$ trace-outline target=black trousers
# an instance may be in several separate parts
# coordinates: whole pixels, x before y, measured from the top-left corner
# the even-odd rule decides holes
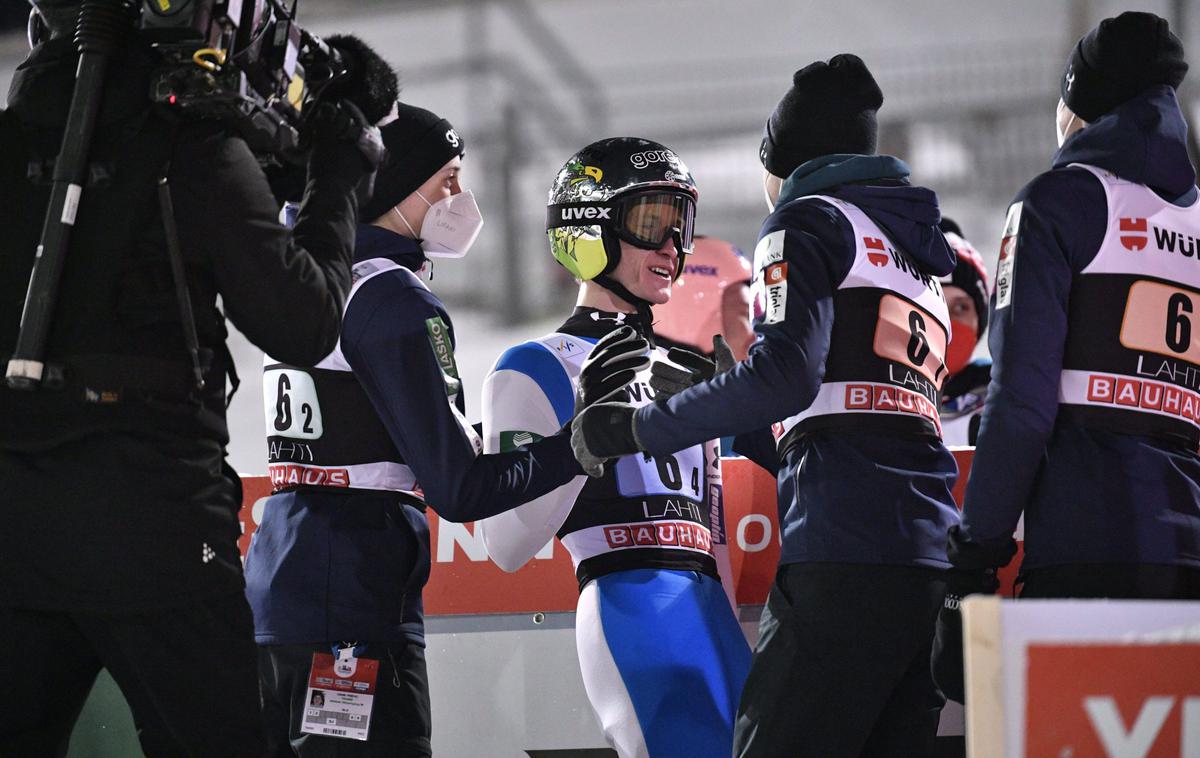
[[[741,758],[849,758],[887,756],[910,758],[932,755],[939,714],[944,701],[933,682],[930,661],[934,625],[944,597],[945,583],[941,571],[913,567],[840,564],[794,564],[781,567],[760,623],[760,634],[735,721],[734,756]]]
[[[71,730],[101,668],[108,670],[128,700],[144,754],[153,758],[160,756],[260,756],[264,747],[250,610],[242,592],[216,596],[162,611],[108,615],[32,611],[0,606],[0,756],[18,758],[66,755]]]
[[[359,657],[380,660],[367,742],[300,732],[313,653],[332,653],[330,646],[325,644],[264,646],[259,649],[259,665],[267,732],[269,758],[296,756],[303,758],[430,758],[431,716],[424,648],[415,643],[369,643]]]

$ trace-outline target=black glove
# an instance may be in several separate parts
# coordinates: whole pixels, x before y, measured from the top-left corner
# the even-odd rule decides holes
[[[947,547],[948,559],[954,568],[967,570],[980,569],[993,571],[1008,565],[1017,550],[1015,539],[1010,538],[996,545],[985,545],[971,540],[965,535],[959,525],[954,525],[949,531]]]
[[[1008,564],[1016,550],[1015,540],[1009,540],[999,546],[989,547],[969,540],[963,533],[960,526],[955,525],[949,532],[947,552],[953,567],[946,575],[947,590],[943,607],[938,616],[933,647],[932,666],[935,681],[947,698],[960,702],[964,702],[963,644],[960,605],[963,599],[972,594],[994,594],[999,588],[997,569]]]
[[[622,326],[599,340],[586,360],[582,364],[575,406],[575,414],[594,404],[609,401],[624,401],[626,397],[624,393],[625,388],[650,361],[648,341],[629,326]]]
[[[639,448],[634,431],[634,406],[625,402],[598,403],[585,409],[572,420],[571,446],[577,460],[588,476],[599,477],[603,475],[605,463],[610,459],[636,452]]]
[[[683,348],[671,348],[667,353],[668,363],[660,361],[654,363],[651,368],[650,386],[655,392],[656,400],[664,400],[698,383],[710,380],[715,376],[731,369],[736,361],[728,344],[721,335],[714,335],[713,340],[713,359]]]
[[[993,595],[1000,585],[994,569],[950,569],[946,575],[946,593],[943,606],[939,613],[936,625],[932,651],[932,669],[935,683],[947,698],[961,703],[965,702],[962,620],[960,606],[965,597],[975,594]]]
[[[318,102],[306,116],[301,131],[301,148],[310,148],[309,172],[326,170],[349,163],[356,169],[359,176],[373,172],[384,160],[386,153],[379,129],[369,123],[358,107],[348,100]]]

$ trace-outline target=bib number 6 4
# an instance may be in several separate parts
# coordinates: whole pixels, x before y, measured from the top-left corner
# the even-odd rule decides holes
[[[627,455],[617,460],[616,477],[618,490],[623,497],[638,497],[652,495],[680,495],[689,499],[696,499],[702,494],[703,480],[703,458],[700,446],[694,446],[673,455],[661,456],[650,456],[642,454]]]

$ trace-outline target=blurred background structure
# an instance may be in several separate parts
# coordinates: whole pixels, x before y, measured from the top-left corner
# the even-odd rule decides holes
[[[1060,75],[1073,42],[1101,19],[1129,9],[1152,11],[1167,18],[1198,66],[1180,92],[1193,124],[1200,81],[1200,4],[1193,0],[533,0],[299,0],[299,21],[318,34],[349,32],[363,37],[402,72],[402,99],[446,116],[468,140],[463,183],[474,190],[487,222],[466,260],[436,262],[431,285],[447,303],[453,316],[470,421],[477,421],[483,376],[504,348],[557,327],[575,299],[576,285],[551,259],[543,228],[547,190],[558,168],[581,146],[605,136],[642,136],[670,145],[689,165],[700,187],[698,230],[752,251],[766,210],[757,155],[763,124],[797,68],[840,52],[859,53],[874,73],[886,97],[880,117],[880,150],[908,160],[916,182],[932,187],[993,270],[1007,203],[1022,185],[1048,166],[1056,148],[1054,122]],[[431,620],[430,671],[434,684],[434,742],[443,756],[513,755],[566,756],[560,751],[520,751],[504,737],[519,723],[532,744],[552,744],[551,734],[581,735],[576,746],[603,744],[583,696],[575,661],[572,614],[548,614],[545,618],[487,617]],[[230,463],[244,474],[266,473],[260,381],[262,353],[235,333],[231,343],[244,382],[230,410]],[[27,0],[0,0],[0,93],[28,51],[24,33]],[[134,743],[127,713],[112,697],[86,712],[81,728],[93,740],[74,742],[72,755],[134,755],[123,748],[104,754],[91,747],[123,717],[122,745]],[[472,710],[479,682],[505,683],[490,708]],[[602,750],[578,750],[571,756],[606,756]],[[743,623],[751,630],[757,617],[743,615]]]
[[[643,136],[670,145],[687,161],[700,187],[698,232],[730,240],[749,253],[765,212],[757,152],[763,123],[799,66],[846,51],[863,56],[886,94],[880,117],[880,149],[909,161],[915,181],[933,187],[992,269],[1006,205],[1022,184],[1047,167],[1055,149],[1054,122],[1059,78],[1071,44],[1098,20],[1128,9],[1150,10],[1168,18],[1194,59],[1200,48],[1200,8],[1191,0],[1008,0],[910,0],[901,4],[882,0],[604,0],[299,0],[300,23],[320,34],[349,31],[365,38],[402,72],[402,99],[448,117],[468,141],[463,183],[475,191],[487,224],[467,260],[437,262],[431,285],[448,304],[455,319],[460,358],[473,401],[488,367],[506,346],[554,327],[575,299],[575,285],[550,257],[543,229],[546,192],[556,171],[576,149],[598,138],[617,135]],[[231,412],[233,464],[240,470],[259,474],[266,469],[256,381],[259,355],[243,341],[236,352],[246,382]],[[3,91],[27,49],[24,38],[25,0],[0,0],[8,32],[0,33],[0,87]],[[1191,114],[1200,72],[1194,72],[1181,90]],[[480,418],[477,400],[467,410],[472,421]]]

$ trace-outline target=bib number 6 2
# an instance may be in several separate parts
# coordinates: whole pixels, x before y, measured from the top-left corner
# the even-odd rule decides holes
[[[312,377],[305,372],[291,369],[274,369],[264,372],[264,405],[269,434],[302,439],[317,439],[323,435],[323,426],[318,398]]]

